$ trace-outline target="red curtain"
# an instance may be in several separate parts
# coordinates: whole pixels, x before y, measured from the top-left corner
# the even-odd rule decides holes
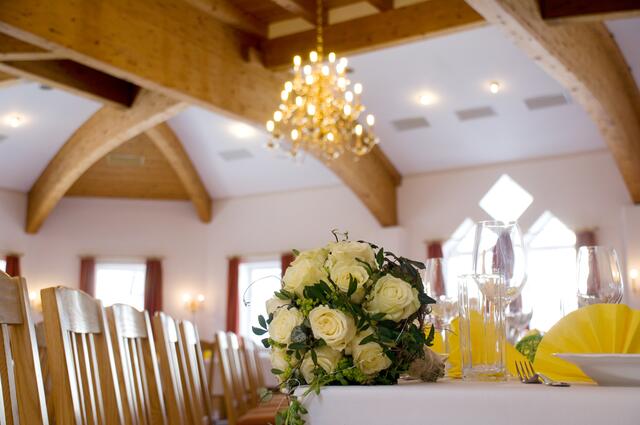
[[[576,232],[576,250],[583,246],[593,246],[597,245],[597,240],[596,236],[595,231],[591,230],[582,230]]]
[[[288,252],[281,255],[281,275],[283,278],[286,270],[296,257],[290,252]]]
[[[442,270],[442,262],[435,267],[439,268],[434,272],[434,279],[431,285],[431,291],[433,296],[437,297],[441,296],[446,295],[446,291],[444,277],[444,270]],[[427,243],[427,259],[432,259],[443,258],[443,254],[442,245],[441,241],[435,241]]]
[[[162,264],[160,259],[148,259],[146,263],[145,294],[145,298],[144,302],[145,308],[151,316],[157,311],[162,311],[162,293],[163,287],[162,280]]]
[[[10,254],[6,256],[6,273],[10,276],[15,277],[20,276],[20,259],[18,255]]]
[[[80,280],[79,289],[92,296],[95,296],[95,259],[92,257],[85,257],[81,258],[80,269]]]
[[[227,331],[237,333],[239,326],[239,282],[238,284],[240,259],[237,257],[233,257],[228,260],[228,274],[227,297],[227,306],[226,329]]]

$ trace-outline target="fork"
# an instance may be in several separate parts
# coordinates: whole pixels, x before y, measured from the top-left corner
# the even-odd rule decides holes
[[[563,382],[553,380],[542,374],[534,371],[533,367],[529,361],[516,361],[515,365],[518,376],[521,382],[527,384],[537,384],[541,383],[548,386],[561,387],[569,387],[570,384]]]

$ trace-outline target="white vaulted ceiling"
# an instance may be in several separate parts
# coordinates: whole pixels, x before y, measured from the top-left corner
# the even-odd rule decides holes
[[[351,79],[364,84],[363,102],[377,118],[377,130],[383,150],[403,175],[493,163],[583,152],[605,148],[596,127],[579,105],[570,100],[568,104],[530,111],[523,101],[527,98],[565,93],[561,87],[495,28],[486,27],[474,30],[350,57]],[[309,157],[301,164],[295,164],[283,155],[266,150],[267,133],[261,128],[246,129],[230,118],[192,106],[168,122],[179,136],[213,198],[234,197],[339,184],[339,180],[321,163]],[[52,157],[76,128],[101,106],[97,103],[56,90],[43,90],[35,83],[23,83],[0,89],[0,134],[7,137],[0,141],[0,187],[26,192]],[[640,18],[608,23],[638,81],[640,65]],[[460,121],[455,111],[490,106],[496,115],[474,120]],[[412,118],[424,118],[430,126],[399,132],[391,121]],[[14,128],[4,125],[1,118],[12,112],[19,112],[28,119],[24,126]],[[439,101],[424,107],[416,100],[424,91],[436,95]],[[488,83],[494,80],[500,81],[502,90],[493,96],[488,90]]]

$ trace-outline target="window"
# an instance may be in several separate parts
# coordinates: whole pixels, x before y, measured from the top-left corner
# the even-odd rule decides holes
[[[6,260],[2,259],[0,259],[0,270],[4,272],[5,270],[6,272]]]
[[[495,220],[506,221],[516,221],[532,203],[534,198],[507,174],[503,174],[489,190],[479,202],[480,207]]]
[[[575,246],[576,238],[575,233],[550,212],[546,210],[525,235],[528,257],[528,279],[522,293],[523,311],[533,311],[530,327],[546,331],[564,315],[577,307],[575,286],[576,278],[576,253]]]
[[[244,262],[240,264],[239,273],[240,309],[240,333],[244,336],[250,338],[259,344],[263,337],[255,335],[252,331],[252,326],[258,326],[257,317],[266,314],[266,309],[265,304],[267,300],[273,297],[274,292],[281,288],[281,265],[279,260],[267,260],[265,261],[256,261]]]
[[[144,310],[144,298],[146,267],[145,263],[129,262],[96,262],[95,285],[95,296],[102,301],[105,306],[109,306],[117,303],[128,304],[139,310]]]
[[[462,275],[472,273],[472,258],[474,239],[474,221],[467,217],[458,227],[454,232],[450,239],[443,244],[443,254],[446,259],[445,266],[445,288],[447,296],[457,298],[458,289],[457,291],[458,277]]]

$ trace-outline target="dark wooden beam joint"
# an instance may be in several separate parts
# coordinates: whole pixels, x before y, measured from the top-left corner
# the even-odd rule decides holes
[[[576,21],[601,20],[630,15],[640,14],[640,0],[608,0],[604,1],[592,0],[538,0],[540,8],[541,17],[546,20],[568,21],[572,20]]]

